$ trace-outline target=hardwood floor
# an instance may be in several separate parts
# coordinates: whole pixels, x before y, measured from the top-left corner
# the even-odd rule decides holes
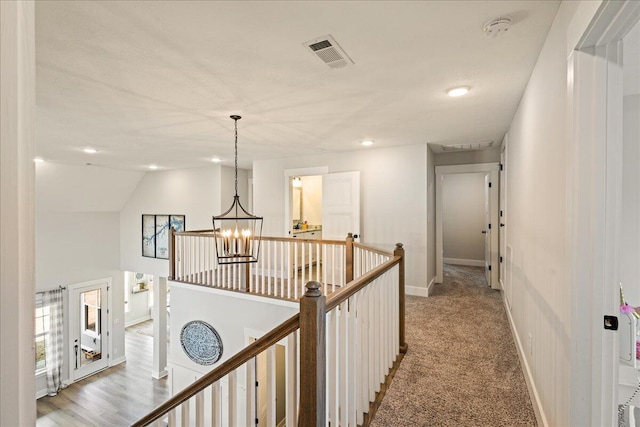
[[[170,396],[167,377],[157,381],[151,377],[151,370],[153,354],[153,338],[128,330],[125,335],[126,362],[103,371],[73,384],[52,397],[43,397],[37,401],[37,426],[47,427],[52,426],[128,426],[142,416],[164,401]]]

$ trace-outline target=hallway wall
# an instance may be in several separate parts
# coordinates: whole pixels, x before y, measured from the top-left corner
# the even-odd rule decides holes
[[[570,95],[567,90],[568,55],[592,18],[598,4],[591,2],[562,2],[509,130],[507,168],[507,254],[514,254],[506,259],[508,275],[513,294],[510,315],[525,359],[524,372],[532,380],[536,398],[540,403],[543,421],[552,426],[575,425],[570,410],[572,399],[579,399],[582,391],[571,389],[571,330],[578,325],[571,325],[570,312],[572,292],[569,279],[569,263],[568,244],[570,233],[570,225],[567,219],[567,206],[569,202],[567,171],[571,164],[569,155],[572,119],[567,110]]]
[[[330,172],[360,171],[361,242],[392,251],[397,241],[403,243],[407,254],[406,267],[406,278],[407,292],[425,296],[430,279],[427,275],[427,226],[425,220],[427,216],[427,170],[428,148],[426,143],[388,148],[367,148],[336,154],[325,154],[259,161],[254,162],[253,172],[254,180],[254,212],[264,217],[263,235],[274,236],[283,236],[285,227],[285,204],[284,190],[286,185],[284,171],[289,169],[328,166]]]

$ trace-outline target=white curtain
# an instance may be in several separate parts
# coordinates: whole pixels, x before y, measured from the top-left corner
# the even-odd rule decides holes
[[[45,336],[45,340],[47,392],[49,396],[54,396],[62,387],[63,344],[63,296],[61,288],[43,293],[43,307],[49,307],[49,331]]]

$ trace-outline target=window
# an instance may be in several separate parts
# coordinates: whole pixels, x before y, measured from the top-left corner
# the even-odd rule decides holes
[[[100,292],[99,288],[94,290],[81,293],[83,311],[81,314],[84,333],[99,338],[101,333],[101,309]]]
[[[49,330],[49,307],[43,307],[41,299],[40,301],[36,301],[35,318],[35,368],[36,374],[40,373],[46,370],[46,355],[45,336]]]

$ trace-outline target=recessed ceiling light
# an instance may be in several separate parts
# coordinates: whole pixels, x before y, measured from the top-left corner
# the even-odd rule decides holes
[[[40,157],[37,157],[32,160],[36,163],[43,163],[44,161],[44,159]]]
[[[217,157],[215,157],[211,159],[212,162],[217,163],[221,162],[221,159]]]
[[[447,94],[452,97],[457,97],[465,95],[469,92],[470,88],[471,87],[465,86],[461,87],[458,87],[447,90]]]
[[[154,164],[150,165],[149,164],[149,169],[155,170],[158,169],[158,166]]]
[[[370,140],[366,140],[361,142],[361,144],[364,146],[370,146],[374,144],[374,142]]]
[[[98,152],[98,150],[90,147],[88,147],[83,149],[84,152],[90,154],[94,154]]]

